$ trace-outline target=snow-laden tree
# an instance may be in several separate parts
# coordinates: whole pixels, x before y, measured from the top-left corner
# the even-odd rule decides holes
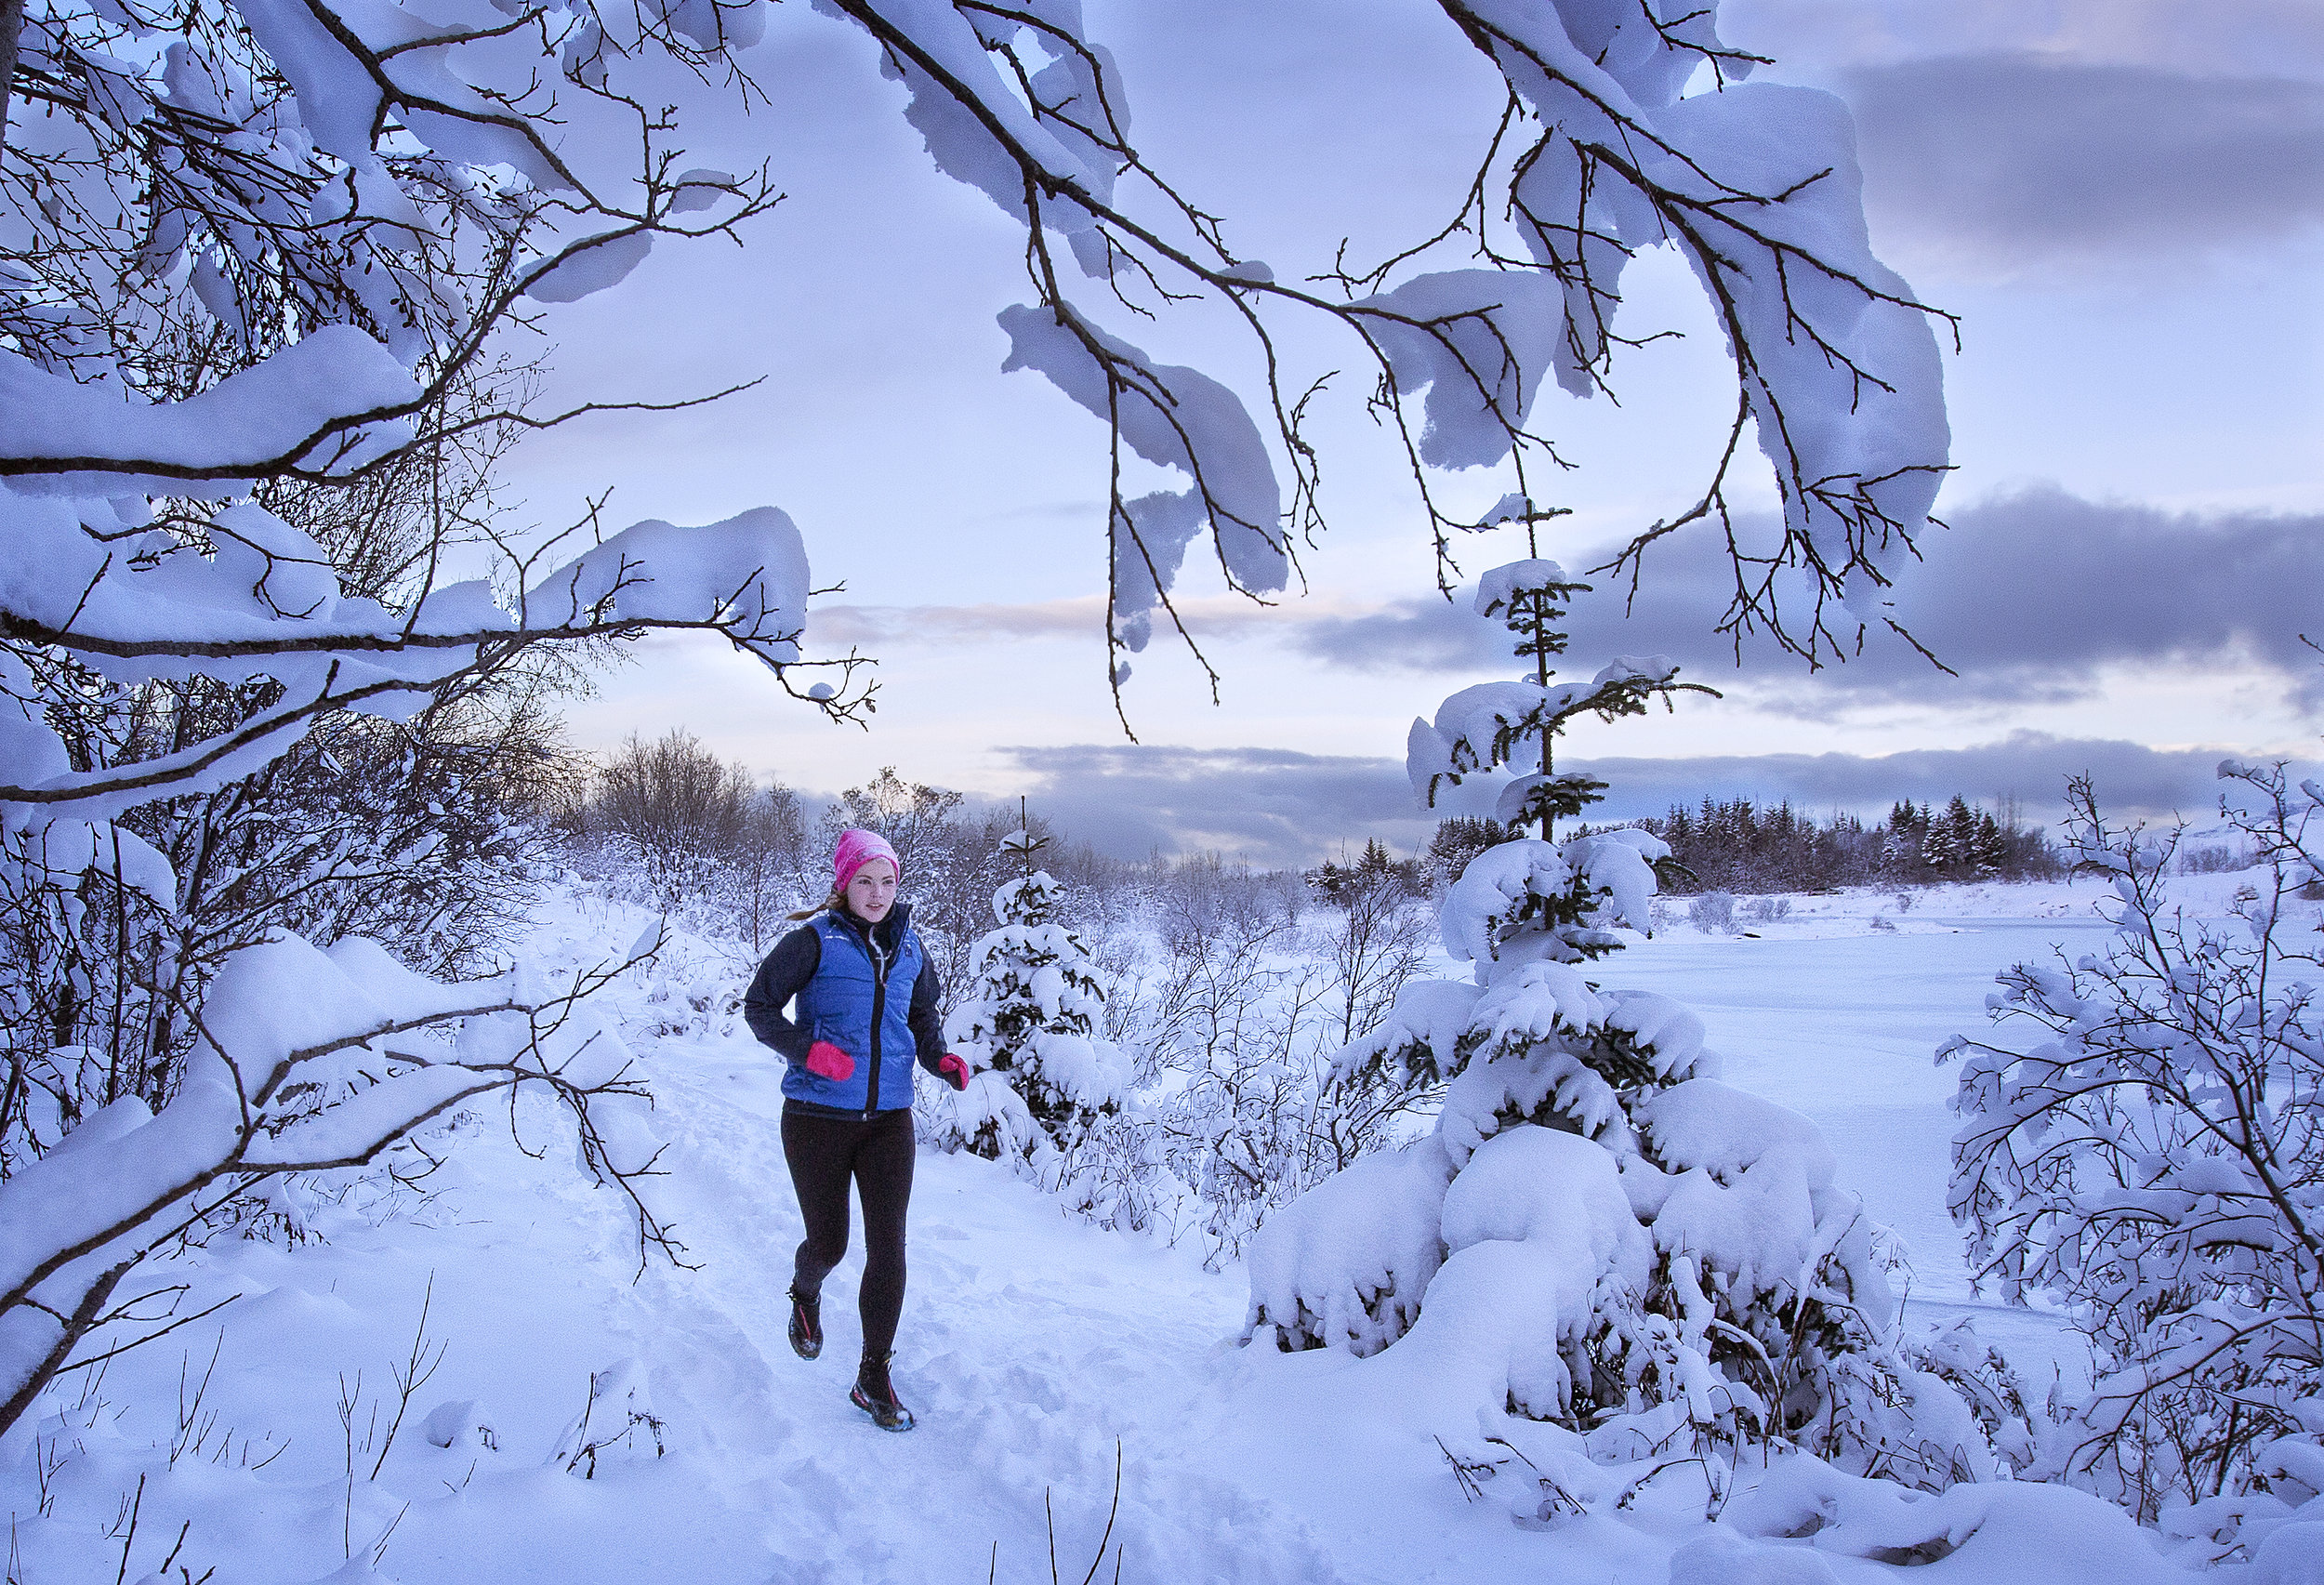
[[[286,936],[233,954],[202,999],[197,1049],[168,1103],[156,1111],[129,1094],[86,1119],[53,1148],[0,1182],[0,1432],[20,1419],[86,1336],[103,1326],[160,1332],[175,1287],[140,1290],[134,1275],[143,1261],[229,1203],[289,1175],[370,1164],[418,1127],[491,1094],[530,1083],[554,1093],[575,1121],[584,1169],[627,1194],[637,1213],[641,1247],[678,1248],[642,1192],[659,1149],[644,1118],[648,1103],[619,1037],[582,1003],[607,976],[588,975],[556,992],[521,970],[489,980],[447,985],[411,972],[373,942],[347,937],[326,953]]]
[[[499,330],[619,280],[657,236],[720,234],[773,199],[759,182],[679,165],[669,120],[618,82],[656,55],[715,70],[742,11],[599,17],[535,9],[425,17],[397,6],[43,4],[0,7],[0,878],[11,937],[0,997],[55,1016],[9,1020],[0,1157],[0,1420],[14,1419],[93,1327],[142,1314],[129,1274],[161,1241],[287,1172],[368,1160],[444,1109],[529,1076],[572,1100],[593,1161],[627,1182],[652,1150],[611,1142],[588,1103],[629,1088],[608,1035],[561,1050],[539,1020],[582,1029],[520,977],[454,988],[406,976],[371,943],[341,941],[328,959],[269,918],[189,974],[180,919],[233,931],[232,907],[325,878],[389,891],[410,872],[415,847],[383,807],[336,833],[240,819],[235,788],[324,729],[440,715],[545,649],[680,628],[717,633],[835,712],[851,707],[839,687],[799,680],[808,575],[802,538],[781,510],[759,507],[706,530],[653,522],[518,545],[485,519],[436,516],[376,565],[333,525],[365,521],[397,477],[436,478],[467,444],[558,416],[527,410],[527,380],[500,378]],[[212,800],[189,816],[235,840],[179,847],[151,806],[160,799]],[[100,993],[138,1028],[108,1052],[84,1045],[86,1005]],[[328,898],[312,889],[291,902],[320,919]],[[181,876],[143,831],[191,865]]]
[[[1982,1277],[2015,1304],[2040,1295],[2062,1307],[2094,1352],[2093,1386],[2053,1399],[2033,1473],[2095,1490],[2184,1539],[2204,1562],[2254,1548],[2281,1522],[2324,1518],[2324,1020],[2317,1001],[2324,933],[2310,893],[2324,872],[2324,784],[2229,760],[2219,773],[2237,786],[2224,807],[2265,871],[2225,919],[2196,918],[2171,901],[2164,882],[2178,839],[2107,825],[2087,777],[2069,784],[2071,857],[2112,879],[2116,930],[2102,949],[2004,971],[1992,1007],[2000,1024],[2040,1032],[2027,1048],[1956,1037],[1938,1054],[1961,1065],[1951,1203]]]
[[[1119,1113],[1132,1075],[1128,1058],[1102,1033],[1105,992],[1099,969],[1084,942],[1059,918],[1063,888],[1045,871],[1032,867],[1042,840],[1023,828],[1002,841],[1001,852],[1020,865],[1022,874],[995,892],[991,907],[998,927],[980,937],[971,953],[972,980],[944,1024],[947,1041],[971,1070],[967,1087],[949,1101],[947,1141],[988,1158],[1023,1163],[1036,1178],[1059,1180],[1101,1118]]]
[[[1599,786],[1551,768],[1549,743],[1576,714],[1628,715],[1687,688],[1665,657],[1618,658],[1588,683],[1554,684],[1547,662],[1565,642],[1550,626],[1578,586],[1552,563],[1530,558],[1485,574],[1474,604],[1516,633],[1532,678],[1465,689],[1413,730],[1409,770],[1425,796],[1443,779],[1523,767],[1500,800],[1503,817],[1538,824],[1541,834],[1492,846],[1470,860],[1441,909],[1442,944],[1452,958],[1475,965],[1472,981],[1426,981],[1406,988],[1385,1024],[1339,1054],[1336,1069],[1348,1085],[1445,1086],[1436,1128],[1406,1149],[1364,1157],[1268,1220],[1250,1247],[1250,1332],[1289,1349],[1337,1346],[1440,1368],[1501,1407],[1590,1433],[1592,1447],[1629,1456],[1688,1438],[1712,1462],[1745,1441],[1787,1443],[1934,1484],[1995,1468],[1987,1435],[1947,1385],[1900,1354],[1895,1308],[1858,1198],[1834,1182],[1834,1154],[1807,1118],[1720,1083],[1699,1018],[1670,997],[1603,984],[1586,971],[1646,923],[1667,845],[1644,830],[1620,829],[1555,841],[1552,819],[1595,800]]]

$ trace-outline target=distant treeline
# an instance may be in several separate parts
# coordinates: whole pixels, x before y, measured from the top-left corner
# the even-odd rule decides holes
[[[1697,890],[1762,892],[1815,891],[1849,886],[1907,885],[1985,879],[2024,880],[2053,878],[2066,867],[2040,830],[2019,825],[2013,812],[2000,815],[1955,795],[1941,811],[1931,803],[1897,802],[1884,823],[1868,825],[1854,814],[1838,814],[1820,822],[1783,802],[1764,808],[1747,799],[1723,802],[1707,799],[1695,812],[1674,806],[1665,817],[1638,822],[1670,844],[1674,858],[1697,878]]]
[[[1669,892],[1787,892],[1859,886],[1905,886],[1982,879],[2027,880],[2053,878],[2065,874],[2065,865],[2040,829],[2020,826],[2013,810],[1996,813],[1955,795],[1944,808],[1905,800],[1894,805],[1886,821],[1869,825],[1853,814],[1837,814],[1820,822],[1783,802],[1764,807],[1751,799],[1705,800],[1695,811],[1673,805],[1666,816],[1631,823],[1662,838],[1694,882],[1676,876]],[[1457,875],[1468,858],[1485,848],[1525,834],[1486,819],[1457,818],[1442,821],[1422,860],[1439,874]],[[1559,832],[1561,839],[1611,828],[1583,826]]]

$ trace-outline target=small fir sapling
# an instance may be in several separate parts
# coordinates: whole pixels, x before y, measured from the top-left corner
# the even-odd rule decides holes
[[[1008,1157],[1040,1169],[1074,1153],[1100,1117],[1119,1112],[1130,1077],[1129,1060],[1102,1034],[1105,992],[1089,947],[1057,918],[1062,888],[1047,872],[1034,868],[1034,856],[1047,842],[1023,827],[1003,840],[1000,852],[1019,865],[1021,875],[996,891],[991,905],[999,927],[982,937],[971,953],[973,981],[946,1022],[946,1039],[971,1068],[967,1089],[951,1100],[944,1136],[952,1148],[965,1148],[991,1159]]]
[[[1491,1407],[1589,1431],[1595,1449],[1624,1457],[1691,1433],[1706,1459],[1748,1439],[1787,1443],[1932,1485],[1995,1469],[1989,1438],[1940,1374],[1909,1362],[1895,1341],[1895,1312],[1857,1198],[1834,1184],[1834,1156],[1811,1122],[1718,1082],[1697,1015],[1663,996],[1604,986],[1584,971],[1648,923],[1665,843],[1636,828],[1554,840],[1554,821],[1595,802],[1603,784],[1553,770],[1552,741],[1576,715],[1624,716],[1688,690],[1666,657],[1619,658],[1586,684],[1553,683],[1549,664],[1566,641],[1552,626],[1580,585],[1538,556],[1485,574],[1474,605],[1515,632],[1531,677],[1464,689],[1410,733],[1415,790],[1511,766],[1525,772],[1502,796],[1499,816],[1541,831],[1478,852],[1446,895],[1440,920],[1446,951],[1476,966],[1472,982],[1424,981],[1406,988],[1386,1022],[1336,1058],[1342,1083],[1446,1086],[1436,1130],[1404,1150],[1363,1158],[1271,1217],[1251,1242],[1249,1331],[1291,1349],[1330,1346],[1443,1357],[1446,1381],[1482,1380],[1457,1361],[1483,1361]]]

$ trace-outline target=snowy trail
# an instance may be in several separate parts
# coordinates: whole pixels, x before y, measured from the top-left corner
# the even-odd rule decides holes
[[[1552,1533],[1512,1525],[1506,1503],[1463,1501],[1433,1440],[1480,1429],[1346,1355],[1235,1349],[1246,1295],[1241,1273],[1208,1274],[1183,1253],[1079,1225],[1009,1174],[971,1157],[921,1156],[913,1198],[911,1292],[899,1341],[898,1386],[920,1418],[909,1436],[879,1433],[844,1398],[858,1341],[852,1302],[860,1248],[825,1285],[826,1354],[811,1365],[789,1354],[782,1297],[799,1229],[779,1149],[779,1066],[740,1045],[665,1048],[655,1074],[691,1252],[702,1269],[649,1279],[660,1329],[637,1344],[654,1362],[657,1401],[693,1424],[725,1469],[720,1490],[783,1579],[1047,1578],[1046,1493],[1054,1500],[1061,1574],[1076,1578],[1104,1529],[1119,1439],[1121,1501],[1112,1532],[1126,1579],[1396,1585],[1539,1578],[1660,1581],[1675,1539],[1699,1524],[1700,1493],[1663,1492],[1631,1521],[1593,1520]],[[1884,1578],[1889,1571],[1842,1560],[1839,1578]]]
[[[1000,1578],[1047,1570],[1046,1489],[1056,1506],[1060,1556],[1087,1560],[1103,1528],[1119,1439],[1125,1474],[1114,1534],[1129,1572],[1145,1578],[1338,1580],[1320,1550],[1298,1540],[1303,1526],[1190,1459],[1190,1429],[1216,1418],[1210,1361],[1241,1322],[1241,1285],[1166,1250],[1138,1249],[1078,1225],[1008,1175],[973,1159],[922,1157],[914,1189],[911,1296],[899,1342],[898,1386],[919,1418],[910,1435],[881,1434],[844,1398],[860,1344],[853,1306],[861,1238],[825,1287],[826,1349],[818,1362],[798,1361],[783,1335],[789,1261],[800,1230],[778,1140],[780,1065],[743,1047],[669,1051],[655,1081],[672,1139],[673,1196],[698,1271],[656,1278],[657,1335],[640,1341],[654,1363],[656,1402],[682,1407],[732,1465],[729,1491],[763,1512],[768,1549],[792,1568],[829,1568],[835,1578],[978,1577],[997,1559]]]
[[[1612,1523],[1552,1536],[1512,1526],[1502,1507],[1464,1503],[1430,1434],[1475,1430],[1422,1414],[1382,1416],[1346,1356],[1235,1349],[1247,1293],[1241,1273],[1207,1274],[1185,1253],[1085,1227],[1005,1172],[971,1157],[921,1156],[913,1197],[911,1291],[899,1341],[898,1388],[918,1413],[918,1429],[904,1437],[878,1433],[844,1398],[858,1344],[853,1303],[857,1247],[825,1285],[825,1355],[811,1365],[790,1354],[782,1294],[799,1228],[779,1148],[779,1065],[739,1045],[665,1049],[655,1074],[694,1271],[649,1279],[660,1329],[637,1343],[654,1362],[657,1403],[693,1421],[726,1467],[726,1499],[748,1511],[780,1578],[1047,1578],[1046,1492],[1054,1503],[1061,1572],[1077,1578],[1104,1529],[1119,1444],[1122,1490],[1112,1535],[1126,1578],[1369,1585],[1496,1580],[1562,1565],[1582,1578],[1624,1558],[1623,1577],[1657,1578],[1668,1544]]]

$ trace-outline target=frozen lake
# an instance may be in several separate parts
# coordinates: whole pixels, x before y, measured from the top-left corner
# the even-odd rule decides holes
[[[1956,1070],[1933,1064],[1933,1049],[1954,1033],[1980,1035],[1991,1029],[1984,1006],[1996,972],[2019,960],[2098,949],[2111,927],[2086,917],[1946,919],[1943,933],[1880,933],[1802,939],[1693,936],[1692,931],[1637,946],[1600,964],[1605,983],[1654,989],[1692,1005],[1705,1020],[1712,1047],[1726,1055],[1726,1080],[1808,1115],[1823,1128],[1839,1157],[1841,1182],[1862,1195],[1871,1216],[1895,1230],[1911,1254],[1911,1314],[1925,1322],[1973,1313],[1987,1341],[2001,1343],[2029,1376],[2046,1381],[2054,1329],[2045,1319],[1971,1293],[1961,1236],[1945,1211]],[[2001,1037],[2030,1040],[2028,1026]]]

